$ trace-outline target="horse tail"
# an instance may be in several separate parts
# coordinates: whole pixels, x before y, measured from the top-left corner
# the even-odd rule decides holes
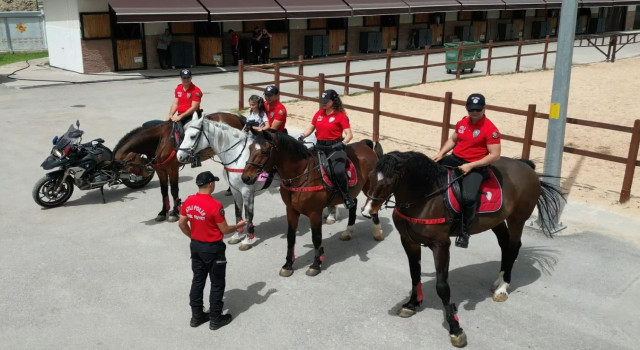
[[[555,224],[558,222],[562,207],[562,202],[566,202],[565,196],[560,187],[545,181],[540,181],[540,185],[542,191],[537,203],[539,224],[544,234],[548,237],[552,237]]]
[[[378,142],[374,143],[372,140],[366,139],[364,140],[363,140],[369,148],[370,147],[375,152],[379,160],[381,158],[384,154],[381,144]]]
[[[534,165],[536,164],[531,161],[532,160],[526,159],[517,159],[520,161],[528,165],[534,170],[535,170],[536,166]]]

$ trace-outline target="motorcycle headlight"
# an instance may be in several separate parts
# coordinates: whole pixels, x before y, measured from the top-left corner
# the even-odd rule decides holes
[[[53,153],[53,155],[59,158],[63,158],[63,156],[62,152],[58,149],[54,149],[52,153]]]

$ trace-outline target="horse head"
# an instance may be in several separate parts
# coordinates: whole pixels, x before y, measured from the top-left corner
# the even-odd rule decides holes
[[[278,139],[276,133],[272,131],[263,131],[259,132],[251,131],[256,136],[254,142],[249,147],[250,154],[243,171],[242,176],[242,181],[246,184],[250,185],[255,183],[255,182],[262,171],[272,169],[275,164],[272,155],[274,149],[277,149],[277,145]]]
[[[369,173],[369,191],[365,194],[368,200],[362,210],[363,216],[368,217],[378,213],[383,204],[387,203],[396,190],[399,182],[404,177],[406,170],[405,166],[407,158],[401,156],[404,154],[397,152],[391,152],[379,159],[374,170]]]
[[[155,170],[149,165],[150,162],[144,154],[135,153],[131,152],[123,156],[123,159],[114,161],[119,162],[125,172],[128,172],[138,176],[145,177],[151,176]]]
[[[176,156],[181,163],[187,162],[195,156],[200,151],[208,147],[209,147],[209,141],[207,136],[204,131],[204,118],[200,118],[189,122],[185,127],[183,140],[178,149]]]

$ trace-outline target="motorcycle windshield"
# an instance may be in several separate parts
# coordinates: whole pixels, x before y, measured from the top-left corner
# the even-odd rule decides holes
[[[67,132],[60,137],[56,144],[56,148],[60,149],[64,149],[67,145],[71,144],[78,143],[82,136],[84,132],[80,129],[76,129],[72,123],[67,131]]]

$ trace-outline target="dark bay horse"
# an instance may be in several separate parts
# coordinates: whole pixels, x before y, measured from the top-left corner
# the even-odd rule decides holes
[[[343,203],[342,197],[324,188],[320,173],[317,154],[287,134],[264,131],[259,133],[249,148],[250,154],[242,175],[242,180],[248,184],[254,184],[262,170],[276,169],[281,179],[280,191],[281,197],[286,206],[288,227],[287,234],[287,250],[286,261],[280,272],[280,276],[287,277],[293,275],[294,249],[300,213],[309,217],[315,251],[315,259],[305,274],[312,276],[319,274],[324,257],[324,249],[322,245],[322,211],[326,206]],[[346,148],[346,153],[355,166],[358,178],[356,183],[349,191],[349,195],[354,199],[362,190],[366,191],[370,188],[367,176],[374,168],[377,160],[382,154],[381,146],[368,140],[349,144]],[[341,240],[349,240],[354,229],[356,207],[349,211],[348,227],[340,237]],[[373,215],[374,239],[379,241],[384,239],[378,217]]]
[[[155,221],[166,221],[174,222],[178,220],[180,204],[178,180],[181,164],[175,155],[179,145],[174,135],[174,123],[157,121],[137,128],[131,131],[120,140],[114,149],[114,158],[125,163],[129,167],[138,167],[142,164],[153,167],[158,175],[162,197],[162,208],[156,217]],[[215,113],[204,116],[204,118],[227,123],[235,128],[242,129],[245,123],[242,117],[229,113]],[[170,183],[174,204],[173,209],[171,209],[168,193]],[[211,150],[200,152],[203,157],[212,157]]]
[[[421,280],[421,244],[432,249],[436,272],[436,290],[443,303],[452,344],[458,348],[466,345],[466,335],[460,326],[455,303],[450,303],[450,290],[448,279],[450,252],[452,225],[458,225],[454,222],[452,213],[445,204],[444,194],[448,188],[448,170],[419,152],[391,152],[379,160],[374,171],[369,174],[370,190],[367,194],[368,199],[363,211],[371,215],[377,214],[380,208],[391,196],[395,196],[396,204],[392,218],[409,261],[412,289],[410,299],[397,313],[402,317],[411,317],[423,300]],[[534,170],[534,164],[527,160],[516,160],[503,157],[492,166],[502,175],[503,205],[499,211],[489,214],[478,214],[471,227],[471,235],[491,229],[497,237],[502,253],[501,271],[492,287],[494,301],[506,301],[508,297],[507,289],[511,281],[511,271],[521,246],[521,236],[525,223],[537,205],[543,231],[547,236],[551,236],[551,231],[564,197],[558,188],[541,180]]]

